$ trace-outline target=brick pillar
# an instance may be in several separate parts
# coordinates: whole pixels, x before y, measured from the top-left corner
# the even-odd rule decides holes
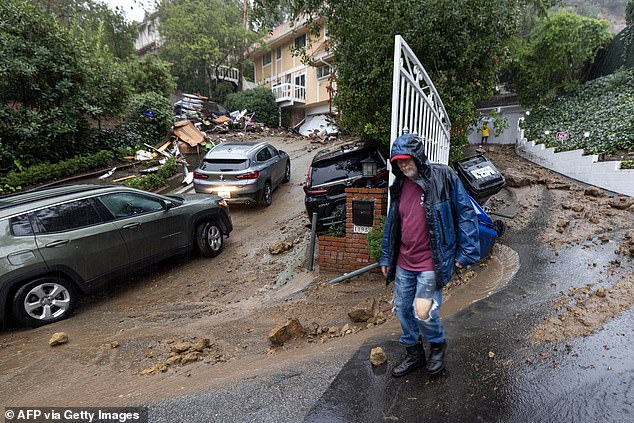
[[[367,251],[367,233],[354,233],[352,201],[372,201],[374,205],[373,227],[380,225],[380,216],[387,214],[387,188],[346,188],[346,237],[335,237],[327,235],[319,235],[319,256],[320,272],[332,272],[347,273],[366,266],[374,262],[370,257]]]

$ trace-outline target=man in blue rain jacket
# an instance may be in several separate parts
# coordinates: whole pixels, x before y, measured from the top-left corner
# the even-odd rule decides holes
[[[395,180],[390,189],[391,202],[382,239],[382,254],[379,264],[388,284],[394,279],[394,307],[403,331],[400,342],[407,350],[405,359],[391,371],[394,377],[407,375],[419,367],[425,366],[431,376],[443,371],[446,346],[445,333],[440,321],[438,310],[442,302],[442,289],[448,282],[457,268],[461,268],[479,260],[479,242],[477,217],[466,190],[454,171],[446,165],[433,164],[428,161],[421,138],[415,134],[404,134],[396,139],[393,144],[390,159]],[[430,346],[430,357],[426,360],[421,337],[423,335]]]

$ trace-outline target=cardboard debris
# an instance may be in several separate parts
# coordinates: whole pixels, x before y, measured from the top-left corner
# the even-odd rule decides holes
[[[201,144],[205,144],[205,138],[203,133],[195,127],[195,125],[189,120],[174,122],[174,135],[181,141],[185,142],[191,147],[195,147]]]
[[[212,123],[213,122],[217,124],[223,124],[227,122],[231,122],[232,120],[231,118],[223,115],[215,119],[212,119]]]

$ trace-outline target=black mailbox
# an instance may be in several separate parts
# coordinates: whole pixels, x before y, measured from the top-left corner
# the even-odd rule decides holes
[[[372,227],[374,219],[374,201],[364,201],[352,200],[352,220],[354,225],[361,226]]]

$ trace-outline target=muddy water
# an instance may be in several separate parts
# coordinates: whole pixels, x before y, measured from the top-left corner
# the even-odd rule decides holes
[[[496,244],[495,250],[494,254],[489,261],[486,270],[479,273],[466,284],[451,289],[440,310],[440,314],[442,318],[448,317],[464,309],[474,303],[488,297],[504,288],[519,269],[519,256],[514,250],[502,244]]]

